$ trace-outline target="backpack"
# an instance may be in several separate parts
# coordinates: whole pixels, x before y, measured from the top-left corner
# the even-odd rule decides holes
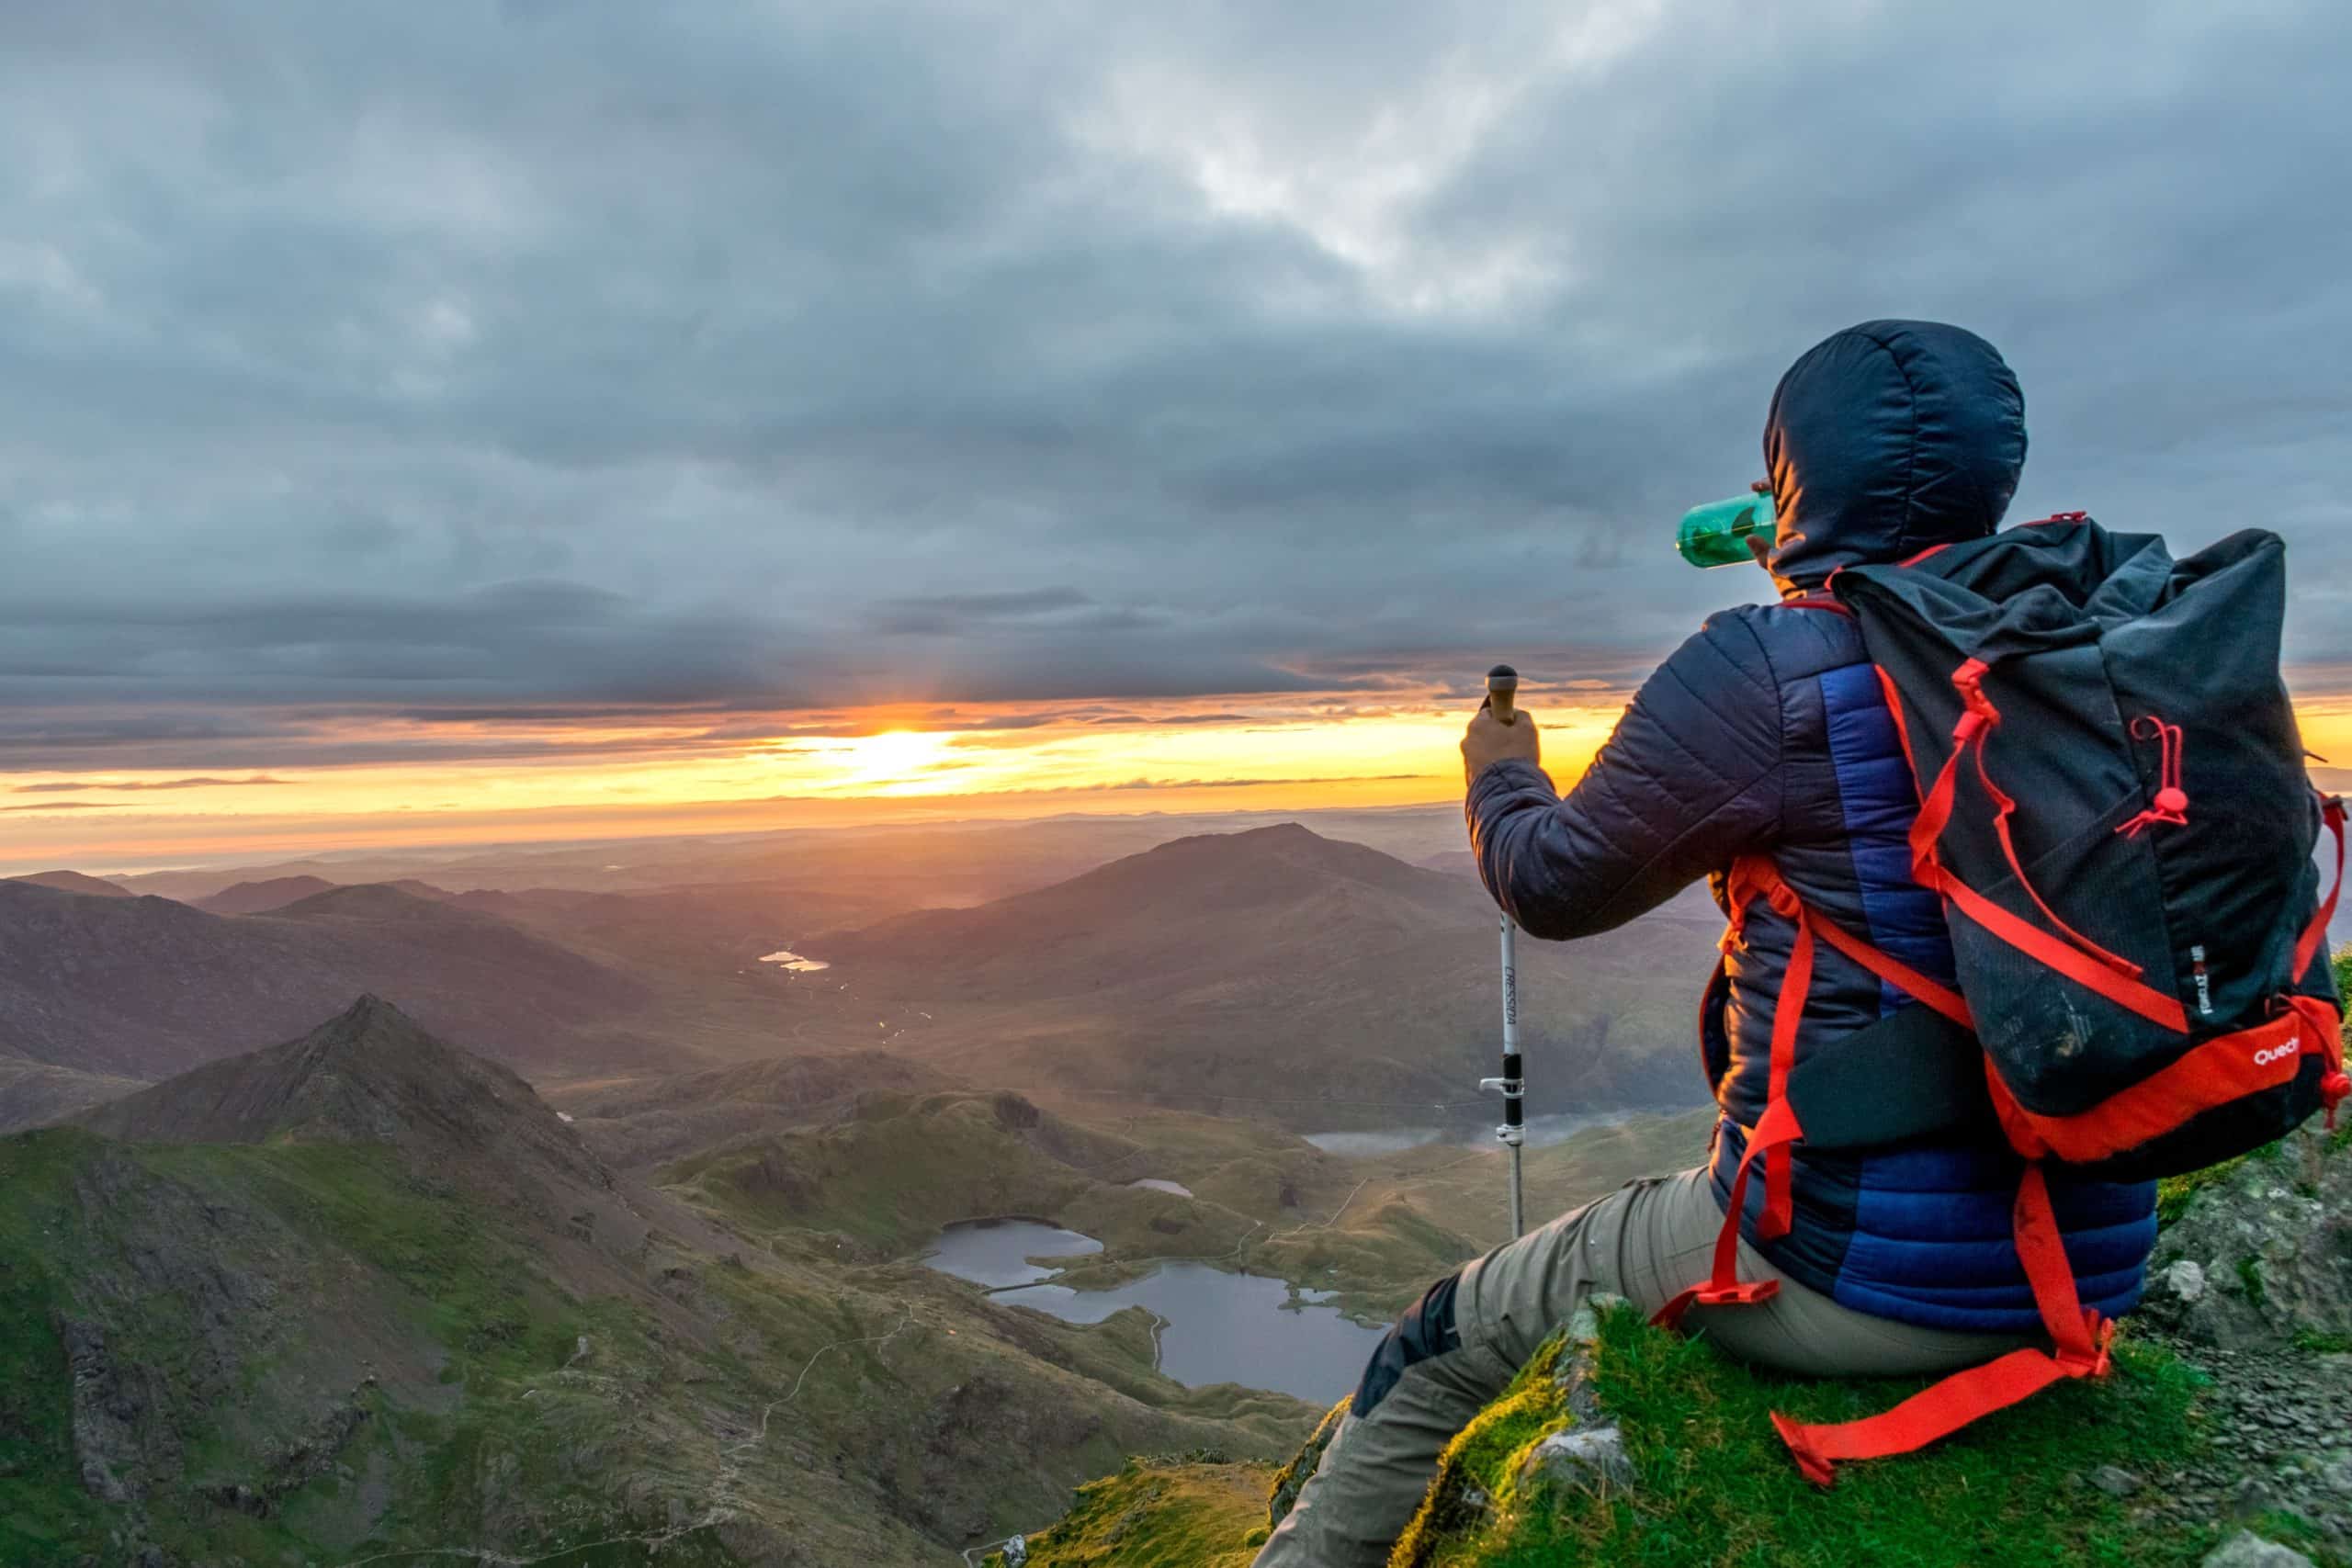
[[[1826,1485],[1837,1461],[1909,1452],[2062,1379],[2105,1376],[2112,1325],[2080,1305],[2042,1171],[2050,1158],[2113,1180],[2178,1175],[2256,1149],[2352,1095],[2324,942],[2337,890],[2319,898],[2313,852],[2323,825],[2334,837],[2337,886],[2343,870],[2345,807],[2313,790],[2279,667],[2285,548],[2275,534],[2245,530],[2177,563],[2156,536],[2111,534],[2076,512],[1887,565],[1843,568],[1806,607],[1853,615],[1885,690],[1922,802],[1909,840],[1914,880],[1943,895],[1958,989],[1919,974],[1804,907],[1765,858],[1744,857],[1726,879],[1735,925],[1758,897],[1797,923],[1797,935],[1775,1020],[1769,1107],[1747,1139],[1709,1280],[1680,1294],[1657,1317],[1671,1325],[1692,1304],[1741,1304],[1769,1298],[1778,1282],[1736,1279],[1736,1246],[1751,1166],[1765,1165],[1762,1238],[1788,1233],[1790,1145],[1850,1146],[1924,1136],[1984,1112],[2026,1162],[2014,1211],[2015,1244],[2053,1349],[2023,1348],[1945,1380],[1880,1416],[1830,1427],[1772,1419],[1805,1474]],[[1914,998],[1913,1005],[1796,1065],[1793,1043],[1819,941]]]

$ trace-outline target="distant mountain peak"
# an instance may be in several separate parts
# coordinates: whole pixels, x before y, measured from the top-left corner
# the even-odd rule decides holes
[[[334,890],[338,885],[313,875],[302,874],[240,882],[194,901],[197,907],[220,915],[242,915],[273,912],[301,900]]]
[[[1200,835],[1204,837],[1223,837],[1234,842],[1266,844],[1285,842],[1299,843],[1329,843],[1337,841],[1317,833],[1301,822],[1293,820],[1277,823],[1225,835]]]
[[[61,869],[13,877],[6,880],[40,886],[58,891],[95,897],[134,897],[138,896],[130,889],[109,881],[68,869]]]
[[[178,1143],[377,1142],[424,1156],[441,1169],[516,1173],[529,1168],[583,1185],[608,1186],[607,1174],[570,1128],[513,1072],[438,1040],[395,1005],[373,994],[363,994],[345,1010],[296,1041],[207,1065],[87,1113],[80,1121],[96,1131],[128,1141]]]

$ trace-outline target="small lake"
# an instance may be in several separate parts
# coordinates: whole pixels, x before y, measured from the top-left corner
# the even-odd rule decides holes
[[[926,1263],[984,1284],[1020,1286],[995,1290],[997,1299],[1080,1324],[1098,1323],[1127,1306],[1140,1306],[1164,1321],[1158,1337],[1160,1371],[1190,1387],[1227,1382],[1285,1393],[1312,1403],[1328,1404],[1352,1390],[1384,1330],[1360,1326],[1328,1304],[1294,1305],[1289,1288],[1278,1279],[1229,1273],[1198,1262],[1165,1262],[1140,1279],[1105,1290],[1079,1290],[1054,1282],[1029,1283],[1048,1272],[1026,1261],[1030,1256],[1075,1257],[1101,1250],[1099,1244],[1076,1233],[1024,1221],[949,1226]],[[1301,1292],[1310,1301],[1327,1292]]]
[[[775,965],[791,972],[808,973],[823,971],[830,967],[829,962],[804,957],[789,951],[780,951],[758,957],[758,963]]]
[[[932,1268],[993,1289],[1023,1285],[1050,1278],[1057,1269],[1029,1263],[1030,1257],[1074,1258],[1102,1251],[1102,1244],[1091,1237],[1046,1224],[1015,1220],[981,1220],[946,1227],[933,1250],[921,1260]]]

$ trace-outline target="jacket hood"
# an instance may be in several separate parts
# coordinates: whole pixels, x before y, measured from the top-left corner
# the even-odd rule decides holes
[[[1981,537],[1996,528],[2014,493],[2027,448],[2021,390],[2013,373],[1990,344],[1962,328],[1933,322],[1889,320],[1866,322],[1834,334],[1801,356],[1779,382],[1768,418],[1763,446],[1779,522],[1770,565],[1785,596],[1816,590],[1840,566],[1900,560],[1935,545]]]

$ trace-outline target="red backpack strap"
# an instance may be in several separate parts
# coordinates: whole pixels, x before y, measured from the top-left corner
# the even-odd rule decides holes
[[[1725,890],[1735,916],[1727,942],[1741,930],[1748,904],[1758,896],[1795,925],[1794,943],[1775,1007],[1766,1111],[1751,1131],[1735,1176],[1708,1279],[1679,1292],[1655,1314],[1653,1323],[1677,1327],[1691,1305],[1749,1305],[1770,1298],[1778,1290],[1777,1280],[1744,1281],[1737,1278],[1737,1247],[1751,1168],[1760,1156],[1765,1160],[1765,1204],[1758,1226],[1758,1239],[1770,1240],[1788,1235],[1792,1224],[1792,1145],[1804,1136],[1801,1124],[1786,1096],[1788,1076],[1794,1065],[1796,1040],[1814,971],[1816,936],[1880,978],[1887,980],[1964,1027],[1973,1028],[1967,1008],[1958,994],[1812,912],[1765,857],[1746,856],[1733,863]]]
[[[2306,1047],[2315,1044],[2323,1056],[2324,1068],[2319,1091],[2329,1131],[2336,1129],[2340,1107],[2352,1096],[2352,1074],[2346,1074],[2343,1045],[2341,1012],[2317,998],[2294,997],[2290,1002],[2304,1017]],[[2293,956],[2293,976],[2299,984],[2321,951],[2338,903],[2346,861],[2346,806],[2339,797],[2322,797],[2322,820],[2334,838],[2335,848],[2334,881],[2300,937]]]
[[[1804,1474],[1819,1485],[1832,1483],[1836,1462],[1911,1453],[1999,1410],[2007,1409],[2058,1381],[2108,1375],[2113,1325],[2081,1306],[2041,1163],[2032,1161],[2021,1178],[2012,1217],[2017,1248],[2052,1348],[2021,1348],[1943,1380],[1878,1416],[1841,1424],[1808,1426],[1775,1411],[1770,1418]]]
[[[1926,796],[1909,836],[1914,880],[1941,894],[1979,926],[2057,973],[2174,1032],[2188,1033],[2188,1017],[2177,997],[2157,990],[2141,979],[2141,968],[2080,934],[2060,918],[2032,886],[2013,842],[2007,822],[2018,803],[1994,783],[1984,760],[1984,742],[2002,717],[1980,684],[1989,666],[1973,658],[1957,668],[1951,680],[1966,705],[1953,731],[1954,748]],[[1960,764],[1973,749],[1980,784],[1994,804],[1996,833],[2018,883],[2064,940],[2021,919],[1960,880],[1942,865],[1938,844],[1953,814]]]
[[[2346,807],[2341,797],[2322,797],[2322,821],[2333,836],[2335,847],[2334,880],[2329,891],[2301,934],[2294,951],[2292,975],[2298,984],[2308,971],[2325,937],[2335,914],[2342,886],[2346,858]]]

